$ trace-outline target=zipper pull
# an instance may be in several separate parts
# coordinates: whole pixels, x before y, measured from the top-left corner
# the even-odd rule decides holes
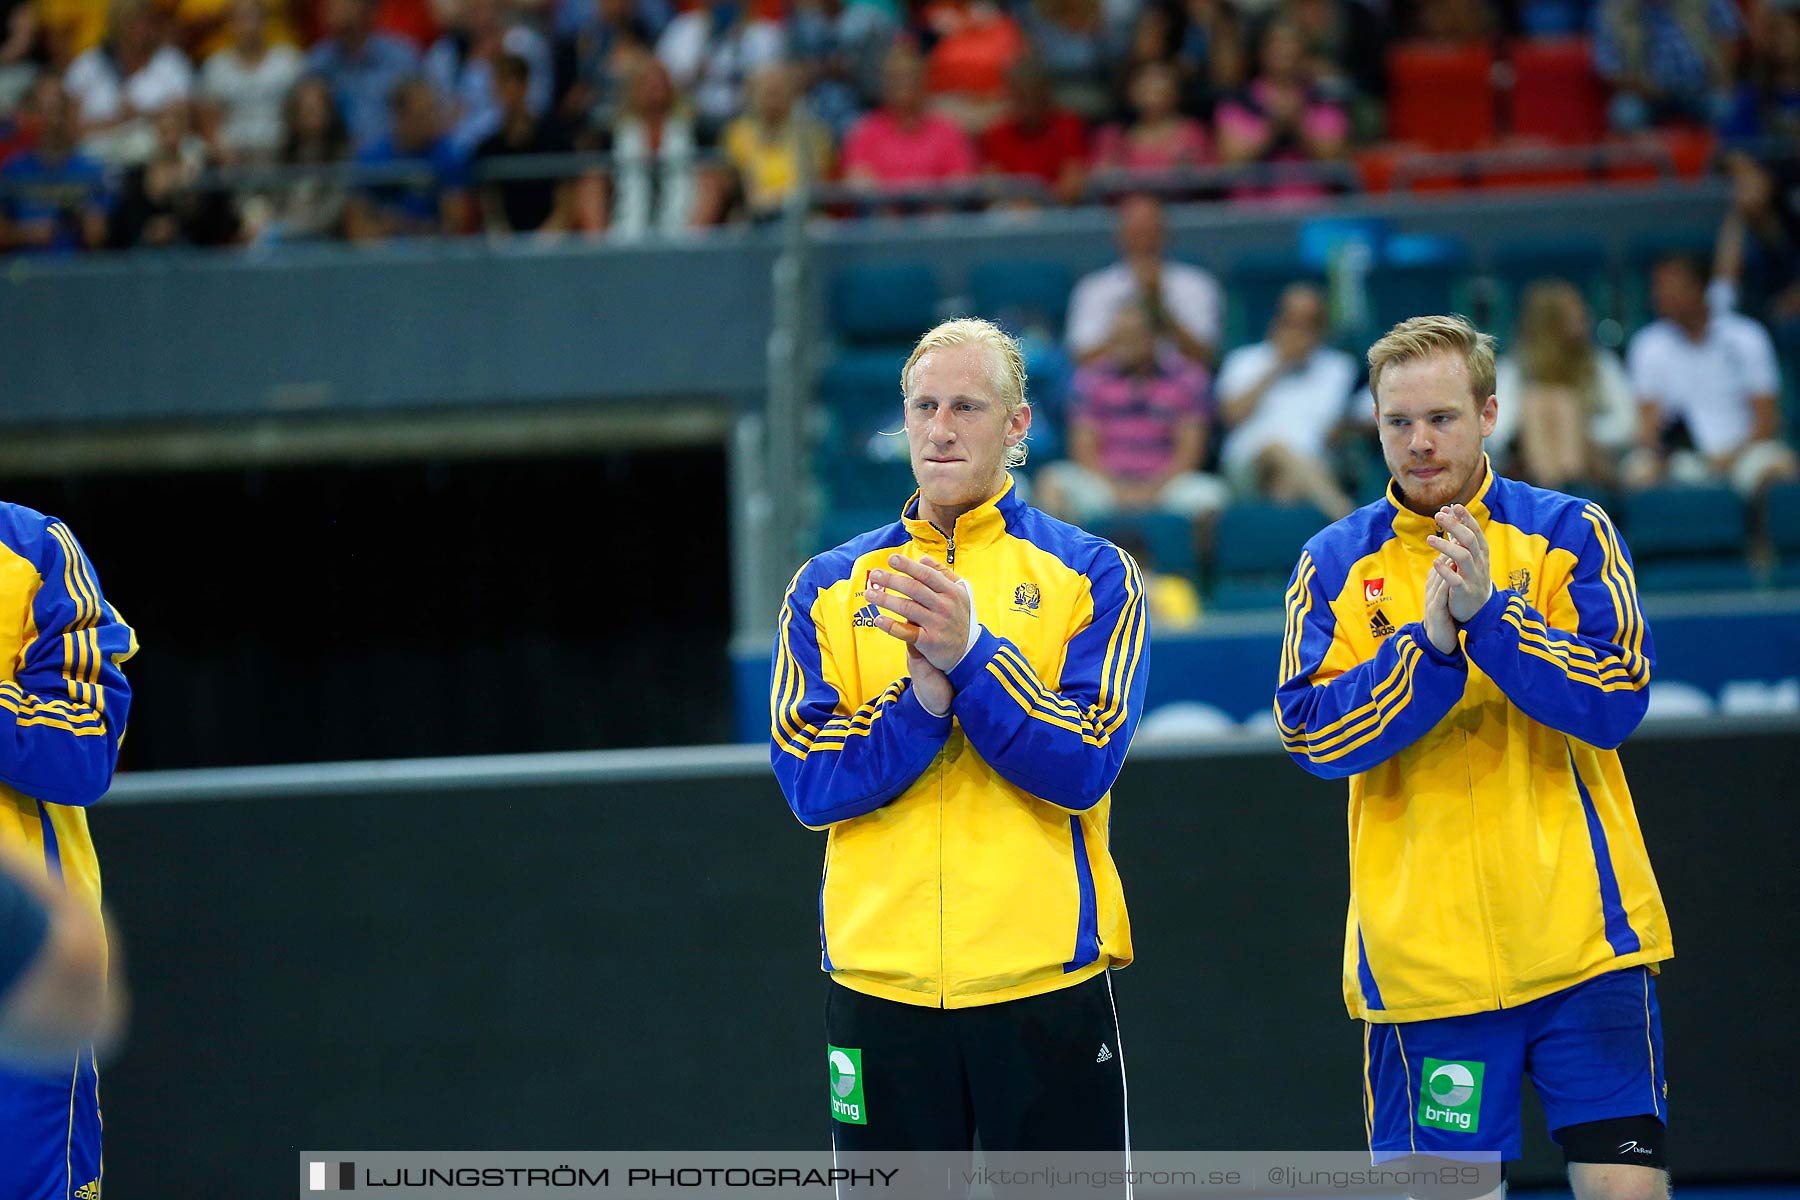
[[[955,562],[956,552],[956,545],[954,534],[950,534],[947,539],[947,565],[953,566]]]

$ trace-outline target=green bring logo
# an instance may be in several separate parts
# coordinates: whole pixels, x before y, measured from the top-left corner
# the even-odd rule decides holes
[[[1423,1082],[1418,1113],[1419,1124],[1452,1131],[1473,1133],[1477,1132],[1485,1064],[1473,1061],[1447,1061],[1426,1057],[1422,1069]]]
[[[830,1106],[832,1117],[841,1122],[860,1125],[867,1125],[862,1068],[861,1053],[859,1049],[828,1046],[828,1061],[830,1085]]]

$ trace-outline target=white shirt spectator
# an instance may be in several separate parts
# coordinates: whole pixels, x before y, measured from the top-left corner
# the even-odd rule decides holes
[[[297,49],[286,45],[271,45],[255,63],[248,63],[233,46],[213,53],[202,68],[200,92],[221,107],[224,118],[219,138],[228,150],[254,158],[271,159],[279,149],[284,135],[283,108],[287,95],[304,70],[304,60]]]
[[[1066,325],[1066,343],[1078,360],[1104,344],[1110,336],[1119,310],[1140,296],[1140,286],[1129,264],[1121,262],[1083,277],[1072,291]],[[1160,271],[1161,301],[1167,313],[1191,335],[1216,347],[1222,329],[1223,295],[1217,280],[1207,271],[1184,263],[1163,261]]]
[[[1634,443],[1638,420],[1635,396],[1630,378],[1617,355],[1610,350],[1595,349],[1595,385],[1598,404],[1590,422],[1590,432],[1596,444],[1608,450],[1622,452],[1629,450]],[[1517,440],[1524,387],[1520,364],[1509,355],[1496,363],[1497,418],[1494,432],[1486,441],[1494,451],[1508,451]]]
[[[1657,404],[1666,420],[1683,419],[1697,451],[1709,457],[1736,451],[1752,438],[1756,424],[1751,399],[1779,392],[1779,373],[1773,344],[1760,323],[1735,313],[1715,311],[1700,342],[1691,341],[1675,324],[1662,319],[1640,331],[1631,341],[1628,356],[1631,384],[1640,402]]]
[[[785,52],[785,38],[780,24],[764,20],[752,20],[717,29],[713,11],[702,6],[675,17],[657,41],[655,52],[678,88],[692,95],[699,115],[711,126],[721,126],[744,109],[746,80],[762,66],[781,60]]]
[[[89,137],[83,145],[85,150],[111,165],[129,165],[147,160],[154,147],[154,135],[148,118],[170,104],[188,99],[193,87],[193,72],[184,54],[166,44],[157,50],[143,67],[128,78],[122,79],[111,56],[98,46],[83,53],[71,63],[64,77],[64,86],[78,105],[83,123],[113,122],[124,112],[126,103],[139,115],[136,119]]]
[[[1221,458],[1227,469],[1246,469],[1269,445],[1280,444],[1309,459],[1327,460],[1329,434],[1344,418],[1358,374],[1357,362],[1347,353],[1328,347],[1319,347],[1299,369],[1288,371],[1272,382],[1250,415],[1226,436],[1221,448]],[[1221,404],[1230,404],[1260,381],[1275,365],[1278,353],[1273,343],[1265,341],[1235,349],[1223,361],[1216,390]]]

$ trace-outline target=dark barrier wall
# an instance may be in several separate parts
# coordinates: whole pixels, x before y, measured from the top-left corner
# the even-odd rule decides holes
[[[815,903],[822,839],[793,823],[771,778],[750,778],[478,793],[121,806],[93,812],[110,902],[127,935],[138,1016],[130,1045],[103,1078],[109,1187],[126,1196],[287,1195],[299,1150],[813,1148],[827,1138]],[[1360,1036],[1340,1005],[1338,969],[1346,886],[1343,785],[1314,781],[1275,755],[1133,761],[1119,784],[1114,835],[1141,959],[1117,978],[1136,1144],[1161,1148],[1354,1149],[1362,1146]],[[1633,742],[1624,753],[1676,932],[1679,957],[1662,979],[1675,1164],[1680,1178],[1800,1176],[1792,1079],[1800,1076],[1800,946],[1793,807],[1800,749],[1792,734]],[[1534,1113],[1521,1181],[1546,1180],[1558,1170]]]

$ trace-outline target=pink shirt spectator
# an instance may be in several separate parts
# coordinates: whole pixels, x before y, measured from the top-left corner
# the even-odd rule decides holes
[[[928,112],[909,128],[885,110],[877,110],[861,118],[851,129],[845,144],[844,163],[846,175],[853,177],[866,173],[885,183],[909,183],[961,179],[974,175],[978,160],[974,146],[965,133],[949,119]]]
[[[1210,410],[1210,377],[1205,369],[1171,352],[1159,352],[1155,369],[1147,374],[1125,374],[1104,358],[1078,371],[1073,382],[1072,422],[1089,427],[1096,433],[1101,471],[1114,480],[1138,480],[1152,477],[1170,468],[1175,445],[1175,428],[1185,420],[1207,420]]]
[[[1095,164],[1099,168],[1150,171],[1205,165],[1212,157],[1210,139],[1201,123],[1190,118],[1183,118],[1176,123],[1173,136],[1149,141],[1131,137],[1127,126],[1107,125],[1096,137]]]
[[[1272,123],[1266,114],[1272,98],[1272,84],[1260,79],[1251,83],[1242,95],[1220,102],[1215,115],[1221,141],[1259,143],[1271,139]],[[1310,143],[1342,144],[1349,135],[1349,121],[1343,110],[1335,104],[1310,96],[1305,100],[1299,121],[1300,135]],[[1233,193],[1235,198],[1264,197],[1294,199],[1324,195],[1327,189],[1315,184],[1288,183],[1265,189],[1239,189]],[[1267,146],[1256,161],[1273,162],[1308,161],[1310,157],[1305,146],[1291,142]]]

